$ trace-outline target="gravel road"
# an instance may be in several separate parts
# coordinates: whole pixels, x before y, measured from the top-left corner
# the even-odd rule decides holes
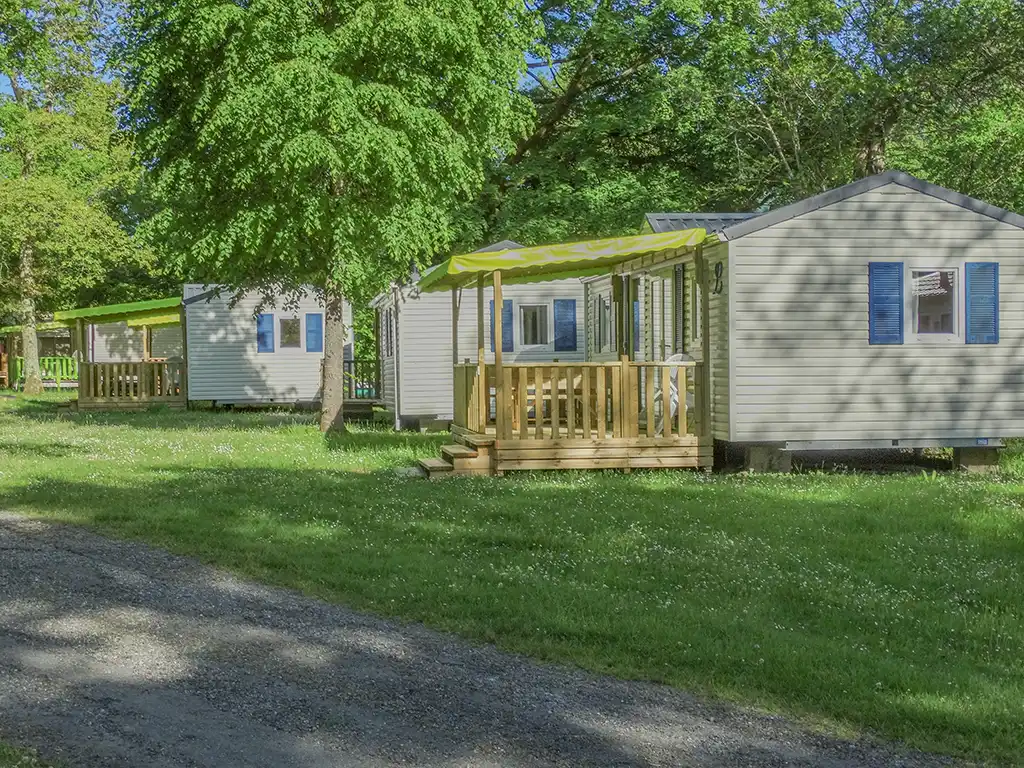
[[[281,590],[248,583],[192,561],[134,543],[113,541],[77,528],[44,524],[0,513],[0,739],[31,746],[73,768],[100,766],[321,767],[405,765],[428,766],[929,766],[949,764],[940,758],[810,734],[777,718],[701,701],[673,689],[603,677],[506,654],[416,626],[387,621]]]

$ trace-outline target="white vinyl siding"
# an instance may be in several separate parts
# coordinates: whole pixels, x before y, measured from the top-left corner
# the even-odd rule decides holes
[[[305,351],[305,313],[324,312],[321,303],[312,293],[304,294],[297,307],[286,309],[264,306],[259,312],[274,315],[275,349],[274,353],[258,353],[255,313],[261,299],[257,293],[245,294],[234,307],[229,307],[232,294],[226,294],[186,305],[189,400],[210,400],[226,403],[246,404],[311,402],[320,398],[322,353]],[[301,318],[300,347],[280,348],[280,318]],[[343,321],[351,328],[351,308],[346,303]],[[185,291],[186,298],[201,292],[190,286]]]
[[[401,290],[398,300],[398,409],[400,418],[435,418],[447,420],[453,417],[453,392],[452,307],[450,291],[420,294],[414,287]],[[503,363],[559,361],[564,362],[582,362],[585,356],[584,290],[578,278],[544,283],[504,286],[503,298],[513,302],[514,334],[515,351],[503,353]],[[519,316],[519,305],[552,305],[555,299],[574,299],[576,303],[577,350],[553,352],[550,348],[523,348]],[[476,287],[463,289],[459,315],[459,360],[477,362],[477,330]],[[490,344],[490,304],[494,290],[488,286],[484,292],[484,332],[485,360],[493,363],[494,357]],[[382,312],[394,305],[392,300],[386,300],[379,305]],[[554,339],[553,316],[548,333]],[[499,323],[501,308],[497,308]]]
[[[733,315],[732,441],[767,441],[939,439],[1024,436],[1024,313],[1016,300],[1024,281],[1024,231],[1014,227],[893,183],[736,240],[729,243]],[[868,262],[899,261],[908,269],[959,269],[971,261],[998,261],[1000,270],[1000,337],[998,345],[968,345],[963,343],[868,345]]]

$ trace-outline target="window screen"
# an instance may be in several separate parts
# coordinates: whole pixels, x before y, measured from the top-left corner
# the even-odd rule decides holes
[[[957,270],[915,269],[912,273],[912,309],[916,334],[953,335],[958,334],[957,321],[957,299],[958,281]]]
[[[299,318],[280,319],[280,348],[297,348],[301,347],[301,322]]]

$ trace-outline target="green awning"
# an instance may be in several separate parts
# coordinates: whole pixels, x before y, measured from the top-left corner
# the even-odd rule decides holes
[[[36,323],[36,331],[41,331],[62,329],[70,327],[71,324],[64,322],[47,321]],[[11,325],[9,326],[0,327],[0,335],[15,334],[20,333],[22,329],[22,325]]]
[[[168,298],[119,304],[54,312],[54,320],[63,322],[81,319],[93,322],[111,323],[131,320],[134,325],[136,320],[144,318],[148,315],[154,317],[167,317],[170,309],[180,307],[182,300],[181,296]]]
[[[491,276],[496,270],[501,272],[502,282],[507,284],[526,283],[607,274],[615,265],[641,257],[685,251],[704,242],[707,236],[704,229],[695,228],[662,233],[630,236],[489,252],[478,252],[454,256],[428,271],[419,281],[419,289],[426,293],[463,287],[474,283],[478,275]]]

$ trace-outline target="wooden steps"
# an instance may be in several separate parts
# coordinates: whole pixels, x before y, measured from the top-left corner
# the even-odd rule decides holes
[[[419,465],[426,473],[429,480],[440,479],[451,475],[454,471],[453,465],[444,459],[436,458],[419,459]]]
[[[476,475],[494,475],[492,462],[493,456],[493,438],[481,435],[456,434],[454,443],[442,446],[440,459],[424,459],[419,462],[421,468],[426,472],[429,479],[438,479],[455,476]]]

